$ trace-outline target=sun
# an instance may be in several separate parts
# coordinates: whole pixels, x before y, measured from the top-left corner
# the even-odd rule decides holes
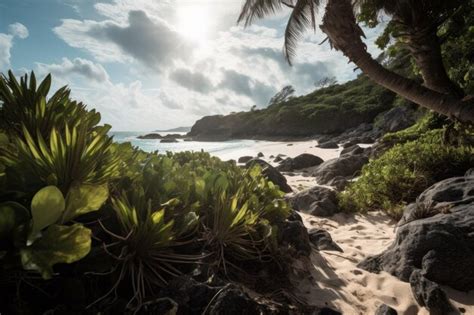
[[[211,19],[209,6],[200,1],[196,1],[195,3],[186,1],[185,3],[181,3],[177,9],[177,31],[187,38],[200,44],[204,44],[208,38],[210,27]]]

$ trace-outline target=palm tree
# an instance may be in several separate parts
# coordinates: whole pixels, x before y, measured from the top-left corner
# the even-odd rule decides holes
[[[377,83],[411,101],[446,116],[470,123],[474,123],[474,109],[473,98],[462,99],[450,89],[439,89],[429,82],[432,74],[424,71],[425,86],[395,73],[385,68],[368,53],[366,46],[360,38],[366,36],[356,21],[353,2],[349,0],[327,0],[322,23],[319,27],[328,37],[331,47],[340,51],[353,62],[369,77]],[[295,48],[304,31],[308,28],[316,29],[315,14],[316,9],[320,7],[323,1],[319,0],[274,0],[246,0],[238,20],[248,26],[257,19],[273,13],[285,6],[292,9],[285,32],[284,55],[290,63],[295,54]],[[418,56],[424,52],[420,51],[414,59],[421,64],[424,59]],[[398,14],[397,17],[408,17],[410,14]],[[397,0],[401,2],[410,2],[410,0]],[[356,4],[362,2],[357,0]]]

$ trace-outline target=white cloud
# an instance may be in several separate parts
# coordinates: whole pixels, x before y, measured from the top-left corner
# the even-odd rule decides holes
[[[37,67],[40,74],[45,74],[50,73],[61,78],[65,78],[71,75],[78,75],[92,81],[105,83],[109,82],[109,76],[108,74],[101,64],[93,63],[92,61],[80,58],[76,58],[72,60],[66,58],[62,58],[62,63],[58,64],[49,64],[37,63]]]
[[[18,22],[12,24],[10,24],[8,30],[9,28],[9,32],[12,36],[16,36],[20,38],[20,39],[24,39],[28,37],[29,36],[29,32],[27,28],[22,24]]]
[[[172,127],[191,123],[202,115],[225,114],[234,111],[247,110],[254,104],[265,106],[270,97],[284,86],[293,84],[298,94],[307,93],[314,89],[314,82],[326,76],[336,76],[340,83],[356,77],[353,67],[341,53],[331,50],[328,44],[318,45],[326,36],[319,30],[314,34],[309,32],[299,45],[293,68],[288,65],[282,54],[283,32],[287,20],[288,10],[246,29],[234,25],[241,5],[238,1],[184,0],[168,0],[158,2],[154,0],[114,0],[95,4],[95,9],[101,18],[95,21],[89,20],[66,19],[53,31],[70,46],[86,51],[93,60],[75,59],[63,59],[60,63],[50,65],[38,64],[38,68],[55,73],[66,82],[72,82],[71,86],[79,98],[95,106],[103,112],[104,118],[119,130],[155,129],[161,126]],[[212,30],[206,39],[197,44],[179,29],[179,10],[188,5],[207,6],[212,14]],[[101,63],[107,63],[107,69],[119,63],[128,68],[127,84],[122,83],[114,84]],[[378,34],[376,30],[368,32],[369,40]],[[369,45],[369,51],[378,53],[374,45]],[[124,77],[114,77],[114,82],[121,82]],[[90,78],[88,83],[83,78]]]
[[[0,72],[7,70],[7,69],[10,65],[10,56],[11,58],[10,51],[11,49],[13,44],[12,42],[13,36],[1,33],[0,34]]]
[[[10,66],[11,50],[13,46],[13,42],[15,37],[22,39],[27,38],[29,34],[27,28],[22,24],[17,22],[17,23],[10,24],[8,28],[9,32],[8,34],[0,33],[0,72],[6,71]]]

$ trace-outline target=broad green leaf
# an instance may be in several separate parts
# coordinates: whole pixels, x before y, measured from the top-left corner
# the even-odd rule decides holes
[[[22,264],[25,269],[30,270],[38,270],[44,279],[50,279],[52,275],[53,271],[52,267],[58,263],[73,263],[83,258],[89,253],[91,246],[91,231],[80,224],[75,224],[71,226],[52,225],[43,233],[42,237],[38,239],[31,245],[20,250]]]
[[[162,223],[162,222],[164,218],[164,210],[160,210],[155,212],[151,215],[151,217],[153,222],[156,224]]]
[[[30,218],[29,211],[24,207],[20,204],[15,202],[6,202],[1,204],[0,205],[0,240],[8,237],[12,235],[14,229],[18,226],[27,222]]]
[[[64,214],[62,222],[67,222],[80,215],[90,212],[98,210],[107,199],[109,195],[108,187],[106,183],[105,184],[99,185],[86,184],[78,185],[73,186],[69,191],[66,198],[66,210]]]
[[[63,195],[59,189],[55,186],[47,186],[38,191],[33,198],[31,204],[31,210],[33,222],[32,230],[30,235],[34,235],[46,227],[52,224],[57,222],[61,216],[65,208],[65,201]]]

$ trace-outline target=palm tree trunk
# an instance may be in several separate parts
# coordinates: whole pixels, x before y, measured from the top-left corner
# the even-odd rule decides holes
[[[449,117],[457,119],[464,122],[474,123],[474,105],[472,99],[464,101],[454,96],[433,90],[419,84],[407,78],[401,76],[385,68],[379,63],[373,59],[371,55],[367,52],[366,46],[361,39],[361,36],[365,36],[362,30],[356,22],[351,1],[352,0],[329,0],[327,4],[325,14],[323,18],[323,23],[320,27],[323,32],[327,34],[331,44],[334,48],[341,51],[365,73],[369,77],[377,83],[407,99],[424,107]]]
[[[431,27],[428,29],[415,28],[409,31],[409,33],[404,36],[407,40],[407,45],[419,68],[423,77],[424,83],[425,86],[435,91],[461,97],[465,94],[463,92],[448,76],[445,68],[443,62],[439,40],[435,30]]]

